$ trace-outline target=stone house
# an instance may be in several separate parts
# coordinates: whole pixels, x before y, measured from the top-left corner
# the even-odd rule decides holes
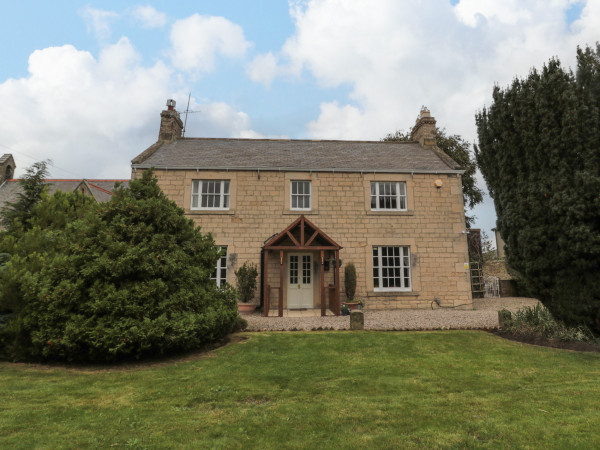
[[[435,146],[435,120],[426,109],[422,110],[412,131],[413,142],[344,141],[267,139],[219,139],[182,137],[183,122],[170,99],[162,113],[158,141],[132,160],[132,178],[139,177],[144,169],[154,168],[160,187],[205,232],[210,232],[223,252],[213,276],[217,283],[228,282],[235,285],[234,270],[247,261],[258,265],[261,288],[254,301],[264,306],[264,315],[285,309],[320,309],[322,315],[340,312],[340,299],[345,299],[343,265],[354,263],[357,273],[356,297],[362,299],[367,309],[454,307],[470,308],[472,304],[468,267],[468,254],[461,180],[462,171],[455,162]]]
[[[48,194],[50,195],[59,190],[65,192],[73,192],[77,191],[92,197],[99,203],[109,201],[112,196],[112,192],[116,182],[127,187],[129,180],[124,179],[47,179],[43,182],[46,184]],[[16,167],[14,159],[11,154],[4,154],[0,159],[0,210],[3,209],[6,203],[16,201],[20,193],[22,193],[22,188],[19,182],[21,180],[12,178]]]

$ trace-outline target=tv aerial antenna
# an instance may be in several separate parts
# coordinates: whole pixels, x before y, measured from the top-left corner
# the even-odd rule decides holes
[[[188,96],[188,100],[186,110],[182,112],[185,114],[184,124],[182,132],[182,137],[185,137],[185,135],[187,123],[188,114],[192,114],[201,112],[200,110],[194,111],[189,110],[191,95],[191,91]]]

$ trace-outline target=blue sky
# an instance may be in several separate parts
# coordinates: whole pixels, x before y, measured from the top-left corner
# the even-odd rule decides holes
[[[116,1],[86,2],[56,1],[0,2],[3,25],[0,29],[0,151],[13,154],[21,170],[37,160],[52,159],[52,177],[129,178],[131,159],[156,140],[160,112],[167,98],[175,98],[179,111],[185,108],[188,92],[192,95],[187,137],[268,137],[377,140],[396,129],[409,130],[423,104],[427,106],[445,130],[476,143],[474,113],[490,102],[493,84],[506,85],[516,76],[525,76],[533,65],[538,67],[555,55],[567,66],[573,65],[577,45],[591,45],[600,40],[600,1],[560,0],[439,0],[417,1],[383,0],[257,0],[120,2]],[[489,231],[496,222],[490,198],[473,212],[478,218],[476,225]]]

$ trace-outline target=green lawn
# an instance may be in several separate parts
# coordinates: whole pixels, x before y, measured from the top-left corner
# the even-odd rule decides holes
[[[600,355],[526,346],[477,331],[448,331],[444,332],[364,332],[248,333],[245,340],[188,360],[131,368],[91,370],[0,363],[0,448],[62,447],[75,448],[91,446],[258,448],[392,448],[477,447],[600,448]]]

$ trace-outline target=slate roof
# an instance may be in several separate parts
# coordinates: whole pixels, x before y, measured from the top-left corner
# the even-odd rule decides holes
[[[181,138],[171,142],[158,142],[132,160],[132,168],[182,169],[219,170],[256,170],[374,172],[463,173],[459,166],[449,157],[438,149],[427,149],[414,142],[349,141],[241,139],[201,138]]]
[[[97,202],[104,202],[109,201],[112,196],[112,192],[116,181],[127,187],[129,180],[107,180],[75,179],[48,179],[44,182],[48,185],[48,193],[51,195],[58,190],[65,192],[71,192],[78,188],[83,183],[87,191],[94,197]],[[18,179],[9,179],[0,186],[0,210],[8,202],[13,202],[17,200],[17,196],[22,190]]]

